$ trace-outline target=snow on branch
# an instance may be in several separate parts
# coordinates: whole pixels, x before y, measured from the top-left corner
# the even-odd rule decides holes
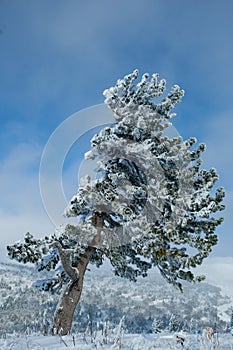
[[[154,73],[149,81],[149,74],[145,72],[140,82],[136,84],[135,81],[138,77],[139,71],[135,69],[132,74],[127,75],[122,79],[118,80],[116,86],[105,90],[103,93],[105,97],[105,102],[113,111],[118,121],[123,116],[132,112],[140,106],[146,106],[163,116],[164,118],[169,119],[175,115],[169,112],[174,108],[176,104],[180,102],[184,94],[184,90],[181,90],[178,85],[174,85],[168,95],[159,103],[155,104],[154,99],[160,97],[164,92],[166,88],[166,79],[159,80],[159,73]]]

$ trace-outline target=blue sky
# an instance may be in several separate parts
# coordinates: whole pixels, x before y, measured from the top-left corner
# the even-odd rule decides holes
[[[201,142],[205,142],[208,148],[203,157],[205,167],[216,167],[220,176],[219,185],[224,186],[227,193],[226,201],[225,221],[219,232],[220,240],[212,255],[216,257],[233,257],[232,211],[233,205],[232,167],[233,133],[232,81],[233,77],[233,26],[232,22],[233,4],[232,0],[194,1],[134,0],[64,1],[58,0],[54,1],[44,0],[37,1],[23,0],[18,1],[0,0],[0,116],[1,122],[0,135],[0,187],[1,199],[0,203],[1,253],[5,245],[23,237],[25,232],[30,231],[39,237],[52,232],[53,227],[45,211],[41,200],[38,180],[41,155],[48,139],[55,129],[72,114],[87,107],[103,103],[102,91],[115,84],[116,80],[138,68],[141,74],[158,72],[161,78],[167,79],[168,90],[173,84],[179,84],[186,92],[183,102],[176,108],[177,116],[174,120],[174,125],[184,139],[194,135]],[[75,192],[77,176],[71,172],[78,167],[76,162],[64,176],[64,186],[68,192],[74,187]],[[82,155],[84,144],[81,140],[78,146],[77,162]]]

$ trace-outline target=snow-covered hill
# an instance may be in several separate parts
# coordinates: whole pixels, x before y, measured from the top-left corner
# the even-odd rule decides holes
[[[97,331],[103,329],[107,323],[110,329],[117,328],[123,316],[124,318],[124,331],[131,333],[151,333],[153,321],[159,319],[163,321],[163,329],[177,330],[184,329],[189,332],[199,331],[207,326],[215,327],[220,332],[225,331],[227,324],[230,320],[232,308],[232,299],[222,294],[221,288],[204,283],[196,284],[190,284],[186,283],[182,294],[172,286],[167,284],[154,270],[146,279],[141,279],[136,283],[113,276],[107,267],[100,269],[94,268],[86,274],[82,299],[76,313],[73,325],[73,332],[86,332],[89,327]],[[49,331],[53,320],[53,314],[59,296],[37,291],[31,284],[40,276],[33,268],[22,265],[1,263],[0,268],[0,339],[14,333],[21,335],[36,333],[41,333],[46,335]]]

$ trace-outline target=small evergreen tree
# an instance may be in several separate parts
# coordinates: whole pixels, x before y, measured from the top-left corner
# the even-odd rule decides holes
[[[161,333],[161,332],[164,327],[163,321],[161,319],[157,319],[155,318],[152,324],[152,329],[153,333]]]
[[[70,331],[74,311],[81,295],[84,275],[88,264],[92,263],[99,267],[105,258],[109,259],[116,275],[135,281],[138,276],[146,276],[149,269],[156,266],[168,282],[182,289],[181,281],[200,281],[202,277],[195,276],[191,269],[202,263],[217,242],[216,227],[222,222],[222,218],[216,218],[213,214],[223,209],[222,200],[225,195],[222,187],[210,193],[218,177],[215,169],[206,170],[201,168],[200,154],[206,149],[202,143],[194,150],[195,138],[183,141],[181,137],[169,137],[167,130],[171,124],[169,120],[175,115],[170,112],[185,94],[176,84],[167,96],[160,102],[156,103],[156,98],[162,95],[166,86],[165,80],[159,81],[158,74],[154,74],[150,80],[148,74],[144,74],[141,80],[137,84],[138,70],[116,82],[116,86],[105,91],[106,103],[114,114],[116,122],[113,126],[105,128],[92,139],[90,152],[86,153],[87,158],[98,159],[99,176],[93,181],[87,175],[80,184],[78,192],[71,200],[66,212],[67,216],[77,216],[81,219],[77,225],[67,225],[54,234],[37,240],[28,232],[23,241],[8,247],[8,253],[11,258],[24,263],[34,263],[38,271],[54,270],[54,276],[34,283],[37,288],[52,292],[59,292],[62,286],[66,285],[60,304],[55,313],[54,333],[66,334]]]
[[[180,330],[180,323],[178,319],[175,315],[172,315],[169,322],[169,331],[171,332],[175,332]]]
[[[229,330],[232,335],[233,335],[233,311],[232,309],[231,316],[229,327]]]

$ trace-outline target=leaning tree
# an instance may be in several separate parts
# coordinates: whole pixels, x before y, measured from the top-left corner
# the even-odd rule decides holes
[[[165,92],[166,80],[158,80],[158,74],[153,74],[150,80],[146,73],[138,83],[138,70],[128,75],[104,92],[105,102],[114,114],[115,122],[112,126],[106,127],[92,138],[90,151],[86,153],[86,159],[95,159],[97,163],[97,176],[92,180],[88,174],[80,180],[78,192],[71,200],[65,212],[66,217],[78,216],[77,225],[64,225],[61,229],[50,236],[38,239],[27,233],[23,241],[7,247],[10,258],[25,263],[33,263],[38,271],[54,270],[52,277],[35,282],[38,289],[54,293],[62,290],[62,296],[54,317],[53,333],[64,335],[70,331],[74,312],[81,295],[84,275],[89,263],[100,267],[105,258],[109,259],[115,275],[135,281],[138,276],[146,277],[149,269],[156,266],[167,281],[181,289],[183,280],[195,282],[202,280],[204,276],[195,276],[193,269],[202,263],[217,242],[216,227],[223,221],[214,214],[224,208],[222,202],[224,195],[224,188],[212,189],[218,177],[215,169],[205,170],[201,165],[200,155],[206,149],[203,143],[195,148],[196,138],[191,138],[185,141],[179,136],[172,136],[169,132],[171,124],[170,120],[175,114],[170,112],[185,94],[176,84],[165,98],[157,99]]]

